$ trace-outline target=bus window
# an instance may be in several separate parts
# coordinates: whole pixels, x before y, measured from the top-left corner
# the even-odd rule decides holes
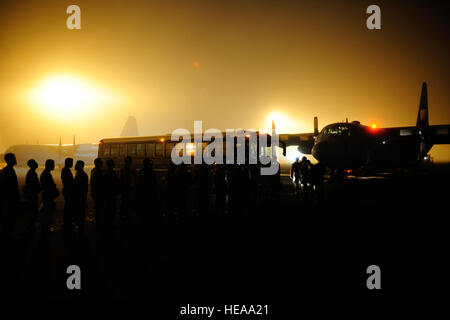
[[[127,155],[127,144],[120,144],[120,151],[119,156],[122,157],[126,157]]]
[[[146,144],[146,156],[149,157],[154,158],[155,156],[155,144],[153,143],[150,143]]]
[[[119,155],[119,145],[115,144],[111,145],[110,157],[113,158],[118,157]]]
[[[111,145],[105,144],[107,145],[103,144],[102,146],[103,152],[103,157],[108,158],[106,157],[110,157]]]
[[[164,144],[160,143],[157,143],[155,146],[155,156],[158,157],[163,157],[164,153],[164,149],[163,148]]]
[[[128,147],[128,156],[136,157],[137,153],[137,145],[135,144],[129,144]]]
[[[145,157],[145,144],[137,144],[137,156],[140,157]]]
[[[166,158],[170,158],[171,156],[172,149],[174,148],[175,144],[176,143],[167,143],[166,146],[166,151],[165,149],[166,153]]]

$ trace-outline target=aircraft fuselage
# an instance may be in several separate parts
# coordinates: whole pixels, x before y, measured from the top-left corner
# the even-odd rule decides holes
[[[373,128],[368,126],[362,125],[358,122],[352,122],[350,123],[337,123],[331,124],[323,128],[316,139],[312,151],[312,155],[326,166],[334,168],[351,169],[359,168],[363,166],[369,166],[375,168],[391,168],[408,166],[418,161],[418,146],[420,141],[420,137],[416,127],[388,128]]]

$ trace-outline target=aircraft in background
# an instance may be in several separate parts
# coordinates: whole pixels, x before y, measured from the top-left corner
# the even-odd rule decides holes
[[[86,164],[90,164],[96,156],[98,151],[98,144],[75,144],[75,135],[72,144],[61,144],[61,137],[59,144],[37,144],[33,145],[29,144],[18,145],[14,145],[6,149],[5,153],[14,153],[17,160],[17,166],[22,167],[27,166],[27,160],[34,158],[42,167],[47,159],[53,159],[57,165],[62,165],[65,158],[70,157],[78,160],[82,160],[86,162]],[[1,158],[3,159],[3,154]]]
[[[427,158],[427,154],[434,144],[450,144],[450,125],[429,125],[428,116],[427,84],[423,82],[416,126],[410,127],[377,128],[375,125],[371,126],[362,125],[359,121],[333,123],[324,127],[319,134],[317,117],[314,118],[314,132],[303,134],[280,134],[280,141],[284,148],[292,145],[297,146],[300,153],[311,154],[319,161],[329,168],[342,170],[366,168],[375,170],[384,169],[411,168],[415,166],[423,160]]]
[[[28,144],[14,145],[6,149],[5,153],[14,153],[16,157],[18,167],[27,167],[27,161],[32,158],[36,160],[42,167],[47,159],[53,159],[57,165],[63,165],[65,158],[70,157],[76,160],[82,160],[88,165],[92,165],[95,159],[98,155],[98,143],[90,143],[76,144],[74,135],[72,144],[62,144],[60,137],[59,144]],[[138,131],[136,118],[132,116],[129,116],[122,130],[121,136],[137,135]],[[0,161],[4,164],[3,153],[0,156]]]

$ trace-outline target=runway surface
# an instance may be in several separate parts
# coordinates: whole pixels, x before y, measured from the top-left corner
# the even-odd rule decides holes
[[[212,212],[206,216],[174,217],[162,217],[145,226],[140,215],[133,214],[130,224],[117,222],[112,233],[97,231],[93,222],[92,202],[88,200],[86,236],[64,235],[61,229],[63,202],[58,198],[54,229],[48,240],[41,240],[39,231],[27,231],[24,217],[19,218],[17,231],[13,239],[2,239],[1,296],[16,297],[67,299],[78,298],[139,298],[193,300],[256,299],[283,299],[321,297],[339,298],[448,296],[446,289],[449,283],[446,273],[450,266],[447,261],[449,237],[447,220],[449,203],[449,172],[445,172],[367,179],[348,178],[341,181],[327,181],[325,185],[325,200],[318,205],[302,201],[295,196],[289,178],[283,175],[280,201],[259,201],[256,208],[243,216],[216,215]],[[82,271],[82,291],[69,291],[66,286],[66,267],[73,264],[79,265]],[[369,291],[366,286],[366,268],[371,264],[379,265],[382,273],[382,291]]]

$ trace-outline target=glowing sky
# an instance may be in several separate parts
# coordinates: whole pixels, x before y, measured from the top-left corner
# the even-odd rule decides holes
[[[378,126],[406,126],[415,124],[422,80],[429,83],[430,124],[450,123],[449,58],[449,2],[409,1],[375,1],[382,9],[382,31],[369,31],[365,26],[365,9],[374,1],[269,1],[265,0],[147,1],[77,0],[82,16],[82,30],[67,30],[66,23],[68,1],[0,1],[0,153],[8,145],[27,142],[57,143],[60,135],[68,143],[76,133],[78,142],[88,142],[119,135],[127,116],[136,115],[140,133],[145,135],[168,133],[177,127],[192,129],[194,120],[203,120],[203,128],[252,128],[271,127],[267,117],[274,112],[288,120],[285,125],[277,124],[279,130],[285,132],[312,132],[313,116],[319,116],[319,128],[331,122],[349,119],[368,124],[376,122]],[[60,102],[70,96],[69,102]]]

